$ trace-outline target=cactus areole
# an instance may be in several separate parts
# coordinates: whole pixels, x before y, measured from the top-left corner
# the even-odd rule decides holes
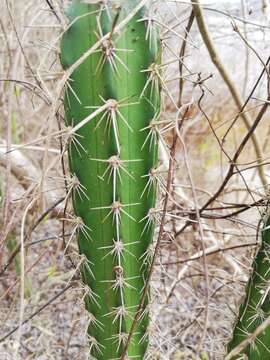
[[[82,279],[86,289],[84,300],[89,316],[88,334],[91,358],[107,360],[120,358],[128,337],[135,313],[141,298],[151,259],[151,247],[154,231],[154,213],[157,180],[155,176],[158,152],[157,135],[154,124],[158,119],[160,102],[159,85],[159,76],[156,64],[159,58],[159,48],[153,25],[142,8],[119,32],[117,25],[128,16],[139,2],[136,0],[99,2],[94,4],[87,1],[73,0],[67,12],[70,24],[63,36],[61,46],[61,63],[66,70],[79,59],[86,51],[103,38],[105,34],[110,34],[97,50],[90,54],[85,61],[74,70],[66,84],[64,98],[65,118],[69,139],[68,144],[69,164],[71,175],[75,180],[73,190],[73,205],[76,218],[79,251],[85,257],[81,267]],[[141,316],[137,324],[127,351],[128,358],[144,359],[148,344],[148,315],[147,296]]]

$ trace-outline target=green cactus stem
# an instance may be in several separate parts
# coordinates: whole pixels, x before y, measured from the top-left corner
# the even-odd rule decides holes
[[[262,229],[262,239],[260,247],[254,259],[252,267],[252,273],[245,292],[245,299],[243,303],[240,307],[239,315],[234,330],[232,339],[227,347],[229,352],[233,349],[254,332],[259,325],[270,315],[270,218],[268,217]],[[249,360],[270,359],[270,328],[267,328],[264,332],[257,337],[248,347],[244,349],[243,353],[235,357],[235,359],[243,358],[243,354],[245,354]]]
[[[77,230],[79,251],[85,257],[81,269],[82,279],[86,287],[85,305],[89,315],[88,333],[91,356],[96,359],[120,359],[138,305],[140,301],[145,281],[148,275],[150,252],[154,231],[156,187],[157,182],[155,169],[157,165],[158,147],[157,124],[160,102],[159,75],[156,63],[159,59],[159,49],[152,22],[147,21],[144,9],[138,12],[120,33],[116,31],[116,24],[121,22],[134,8],[140,2],[136,0],[100,2],[94,4],[73,0],[68,12],[70,26],[64,34],[61,45],[61,61],[65,70],[73,64],[92,46],[106,34],[111,33],[99,49],[89,56],[72,74],[66,85],[64,102],[68,140],[68,148],[70,171],[73,178],[73,205],[76,218],[74,222]],[[128,358],[143,359],[148,345],[148,309],[147,301],[144,305],[144,310],[128,348]]]

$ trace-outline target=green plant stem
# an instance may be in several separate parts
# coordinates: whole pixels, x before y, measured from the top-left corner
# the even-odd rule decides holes
[[[69,10],[69,19],[72,24],[63,37],[61,49],[61,59],[64,69],[70,69],[99,39],[103,39],[100,48],[89,56],[73,71],[66,86],[65,100],[66,123],[69,132],[68,147],[70,170],[74,180],[73,203],[76,219],[71,219],[78,235],[79,250],[83,257],[81,269],[82,279],[86,286],[85,305],[89,313],[89,323],[88,332],[91,355],[98,359],[106,360],[119,358],[125,345],[149,270],[149,252],[154,230],[154,220],[149,212],[155,206],[156,190],[155,179],[150,178],[150,173],[154,170],[157,163],[157,140],[150,123],[157,121],[159,113],[159,88],[155,63],[159,58],[158,48],[155,34],[151,33],[151,37],[147,37],[147,27],[143,18],[144,10],[137,12],[124,27],[123,31],[118,31],[118,21],[122,24],[140,3],[139,1],[126,1],[121,8],[117,6],[103,9],[101,4],[91,5],[83,4],[75,0]],[[142,359],[148,347],[148,338],[147,334],[148,318],[148,296],[144,302],[144,315],[138,323],[128,348],[128,356]],[[105,39],[103,34],[109,34]]]

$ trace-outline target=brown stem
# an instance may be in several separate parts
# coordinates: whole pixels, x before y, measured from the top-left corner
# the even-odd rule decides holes
[[[243,102],[239,93],[235,85],[217,52],[207,27],[202,10],[200,4],[200,0],[194,0],[192,4],[195,17],[197,21],[198,27],[205,45],[207,49],[211,59],[228,88],[235,103],[241,115],[240,115],[249,133],[253,126],[252,124],[252,120],[247,113],[242,111],[243,109]],[[254,132],[251,133],[251,138],[257,158],[258,164],[262,163],[263,157],[258,138]],[[259,167],[258,169],[261,182],[265,186],[267,185],[267,181],[263,167]]]

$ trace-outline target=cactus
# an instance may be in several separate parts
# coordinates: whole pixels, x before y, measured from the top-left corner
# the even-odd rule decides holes
[[[239,314],[235,328],[234,327],[233,337],[228,346],[228,350],[230,351],[242,342],[246,338],[255,331],[258,326],[270,315],[270,271],[269,267],[270,257],[270,217],[268,217],[264,224],[262,231],[262,239],[260,247],[254,259],[252,266],[252,273],[246,288],[244,301],[240,308]],[[248,347],[244,349],[243,354],[233,358],[237,359],[242,358],[244,353],[247,357],[247,358],[253,360],[266,359],[270,358],[270,328],[267,328],[264,332],[257,337]]]
[[[121,32],[117,32],[117,23],[121,22],[138,4],[137,0],[120,1],[114,1],[90,3],[73,0],[67,13],[71,24],[63,36],[61,44],[61,61],[64,69],[68,68],[78,60],[82,54],[106,34],[110,34],[99,49],[92,54],[74,71],[66,85],[64,101],[70,173],[73,180],[73,205],[76,218],[73,219],[77,234],[79,250],[84,259],[81,265],[81,275],[86,291],[84,300],[89,316],[88,336],[91,356],[96,359],[116,359],[121,357],[148,274],[151,245],[154,233],[154,212],[156,193],[156,182],[155,171],[158,153],[157,135],[155,128],[160,109],[159,75],[156,64],[160,56],[156,33],[144,16],[145,9],[139,11]],[[136,327],[127,351],[127,357],[142,359],[147,350],[148,342],[147,329],[149,320],[148,311],[149,295],[144,304],[142,315]]]

